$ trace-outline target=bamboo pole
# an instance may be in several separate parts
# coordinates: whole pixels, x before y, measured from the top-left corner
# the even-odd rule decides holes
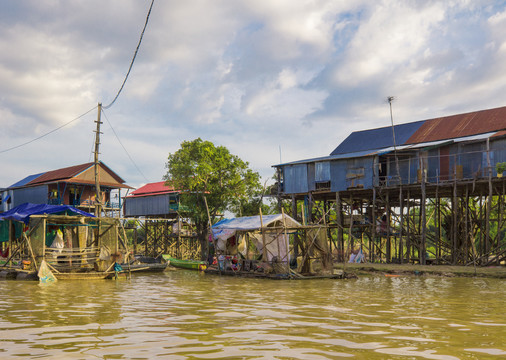
[[[261,233],[263,246],[262,253],[263,261],[266,262],[267,262],[267,253],[265,237],[264,229],[263,224],[263,217],[261,207],[259,212],[260,216],[261,229]]]
[[[390,199],[389,192],[387,192],[386,197],[386,207],[387,227],[387,231],[386,252],[386,262],[389,263],[391,262],[391,216]]]
[[[486,225],[485,248],[485,253],[488,253],[490,246],[490,214],[492,206],[492,196],[493,192],[492,181],[492,172],[490,158],[490,139],[489,136],[486,140],[486,152],[487,160],[488,182],[488,187],[489,191],[487,200],[486,217],[485,223]]]
[[[423,161],[422,162],[422,173],[421,190],[422,196],[420,207],[421,205],[421,243],[419,247],[419,260],[421,265],[426,265],[426,192],[425,175],[425,171]]]
[[[35,257],[33,251],[31,244],[29,240],[26,235],[27,234],[23,232],[23,236],[27,244],[29,250],[36,269],[38,272],[38,265]]]
[[[338,227],[337,234],[338,249],[338,257],[342,256],[343,261],[345,261],[344,256],[344,243],[342,213],[342,203],[339,192],[336,192],[336,219]],[[340,256],[339,254],[340,252],[341,254]]]
[[[216,252],[217,248],[216,247],[214,235],[212,229],[212,224],[211,222],[209,209],[206,197],[204,194],[204,200],[208,217],[208,223],[211,237],[215,251],[215,255],[217,254]],[[218,270],[220,277],[221,275],[221,270],[219,260],[217,256],[218,262]],[[223,266],[225,263],[224,261]]]
[[[286,245],[285,243],[286,249],[286,253],[285,258],[286,256],[287,269],[287,273],[290,273],[289,251],[289,241],[286,226],[286,222],[284,210],[282,207],[282,217],[284,230],[284,234]]]
[[[402,186],[400,186],[399,197],[400,217],[399,238],[399,256],[400,264],[403,264],[404,260],[403,243],[403,236],[404,216],[404,208],[403,197]]]

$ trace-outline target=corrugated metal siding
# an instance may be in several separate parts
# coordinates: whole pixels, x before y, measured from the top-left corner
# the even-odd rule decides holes
[[[316,189],[315,182],[315,164],[313,163],[311,163],[307,165],[307,171],[308,177],[307,181],[308,183],[308,187],[309,191],[313,191]]]
[[[346,182],[346,174],[347,160],[346,159],[342,160],[338,160],[330,162],[331,189],[332,193],[333,192],[343,191],[347,189]]]
[[[145,197],[139,197],[125,198],[125,216],[141,216],[164,215],[170,213],[169,204],[169,200],[170,195],[166,194],[162,195]]]
[[[330,164],[329,160],[324,162],[317,162],[315,165],[315,181],[320,182],[330,181],[331,180],[330,173]]]
[[[398,155],[399,165],[399,170],[400,176],[402,180],[402,184],[408,184],[415,183],[417,179],[416,175],[417,165],[418,162],[416,156],[412,155],[406,156],[408,155]],[[396,173],[396,168],[395,159],[391,159],[390,171]]]
[[[13,208],[24,203],[28,202],[36,204],[48,204],[48,189],[46,185],[41,185],[41,186],[25,188],[15,189],[12,190],[12,201],[9,208]]]
[[[490,147],[492,152],[493,150],[494,157],[494,161],[491,162],[492,166],[494,167],[493,172],[494,170],[494,177],[497,173],[495,169],[495,164],[501,162],[506,162],[506,138],[503,138],[498,140],[490,141]]]
[[[438,182],[439,176],[441,175],[440,162],[439,154],[439,150],[437,147],[436,149],[432,149],[428,151],[428,162],[427,177],[427,181],[430,182],[434,183]]]
[[[484,143],[473,143],[471,144],[463,144],[459,147],[460,157],[459,155],[460,160],[458,164],[462,165],[463,169],[463,178],[470,178],[479,177],[483,176],[483,168],[484,170],[483,157]],[[485,164],[486,167],[486,161]]]
[[[283,168],[284,188],[284,193],[288,194],[301,193],[308,193],[308,179],[307,164],[299,164],[297,165],[293,165],[287,166]]]
[[[432,119],[425,121],[421,127],[406,141],[407,144],[412,143],[419,143],[468,136],[506,129],[506,107],[484,110],[475,112],[460,114]]]
[[[346,163],[346,188],[355,188],[360,187],[366,189],[371,189],[373,186],[373,157],[368,157],[366,158],[362,158],[348,159]]]

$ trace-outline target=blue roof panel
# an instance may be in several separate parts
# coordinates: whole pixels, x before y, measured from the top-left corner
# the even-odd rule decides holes
[[[392,127],[385,127],[380,128],[354,132],[347,137],[330,155],[336,155],[390,147],[394,145],[392,133]],[[421,127],[426,120],[411,123],[396,125],[394,126],[395,132],[396,145],[402,145]]]
[[[30,175],[23,179],[17,182],[9,187],[10,188],[20,187],[25,185],[37,178],[43,174],[46,174],[44,173],[40,173],[38,174]]]

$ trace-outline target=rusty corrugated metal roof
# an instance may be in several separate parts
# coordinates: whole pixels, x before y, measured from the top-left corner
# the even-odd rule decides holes
[[[44,173],[38,177],[26,184],[27,185],[31,185],[44,183],[56,181],[61,180],[69,179],[79,174],[95,164],[93,163],[87,163],[85,164],[77,165],[65,168],[55,170]]]
[[[449,116],[426,120],[422,125],[404,144],[420,143],[448,139],[468,136],[502,130],[506,129],[506,107],[497,108]]]
[[[69,182],[94,185],[94,180],[74,178],[94,166],[93,162],[88,163],[72,166],[43,173],[23,185],[24,186],[28,186],[56,182]],[[113,182],[101,179],[99,183],[103,186],[107,186],[121,188],[131,188],[130,186],[126,185],[124,180],[108,167],[104,163],[100,162],[100,167],[109,174],[112,179],[117,182]]]

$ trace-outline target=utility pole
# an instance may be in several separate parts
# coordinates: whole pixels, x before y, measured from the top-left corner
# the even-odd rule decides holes
[[[95,183],[96,190],[95,209],[95,216],[100,218],[102,210],[102,200],[100,187],[99,166],[99,156],[100,134],[101,116],[102,104],[98,102],[98,113],[96,123],[97,125],[96,130],[96,134],[94,156]]]

